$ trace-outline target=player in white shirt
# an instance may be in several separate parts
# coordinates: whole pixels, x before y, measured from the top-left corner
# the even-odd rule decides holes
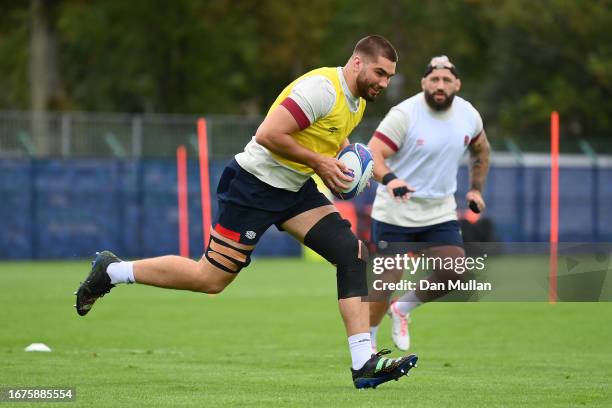
[[[372,239],[378,245],[388,243],[424,243],[427,248],[424,252],[426,256],[465,257],[463,242],[457,220],[455,197],[457,172],[466,149],[470,151],[470,189],[466,196],[472,209],[484,210],[485,204],[482,194],[489,166],[489,146],[480,115],[470,103],[456,95],[462,85],[456,69],[446,56],[432,58],[421,81],[423,91],[393,107],[380,124],[369,143],[374,159],[374,177],[381,183],[377,190],[372,212]],[[370,304],[371,341],[375,348],[377,329],[386,311],[392,319],[392,338],[400,350],[408,350],[410,343],[407,323],[410,311],[424,303],[435,299],[449,292],[418,290],[407,293],[389,305],[387,292]],[[427,279],[433,282],[445,282],[449,279],[457,279],[457,274],[451,270],[435,270]],[[398,281],[403,271],[391,271],[391,280]]]

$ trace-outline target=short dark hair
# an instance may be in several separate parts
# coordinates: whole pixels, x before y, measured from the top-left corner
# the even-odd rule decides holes
[[[390,42],[385,38],[379,35],[370,35],[359,40],[356,45],[354,50],[354,54],[361,54],[373,58],[381,56],[393,62],[398,62],[398,56],[397,52]]]

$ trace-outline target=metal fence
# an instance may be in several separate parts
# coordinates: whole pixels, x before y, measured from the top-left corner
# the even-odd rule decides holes
[[[93,157],[98,158],[155,158],[174,157],[177,145],[185,145],[193,154],[197,153],[196,115],[147,114],[143,115],[120,113],[48,112],[0,111],[0,157],[75,158]],[[241,151],[254,134],[262,119],[258,116],[222,115],[206,115],[210,156],[214,159],[225,159]],[[549,136],[545,133],[538,135],[514,136],[490,134],[489,139],[494,151],[511,153],[519,163],[524,152],[549,152]],[[576,153],[595,159],[599,156],[612,154],[612,140],[609,136],[584,138],[568,137],[562,138],[561,153]],[[365,118],[351,136],[351,142],[367,142],[382,118]]]
[[[177,145],[184,145],[194,153],[197,152],[196,122],[198,117],[194,115],[140,115],[71,112],[67,113],[50,112],[37,116],[30,112],[6,111],[0,113],[0,157],[72,157],[153,158],[174,157]],[[212,158],[224,159],[242,150],[246,144],[254,134],[262,119],[258,116],[206,115],[209,140],[209,153]],[[352,136],[350,140],[366,142],[378,124],[379,119],[365,119]]]

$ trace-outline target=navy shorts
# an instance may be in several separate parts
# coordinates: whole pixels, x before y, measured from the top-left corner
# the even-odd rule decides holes
[[[281,224],[290,219],[302,213],[311,209],[331,204],[329,200],[318,190],[314,181],[310,179],[296,192],[273,187],[261,181],[243,168],[233,159],[224,169],[217,188],[218,212],[214,226],[214,230],[225,237],[237,242],[249,245],[255,245],[263,234],[271,225],[275,225],[282,231]]]
[[[442,245],[447,245],[464,246],[459,223],[454,220],[423,227],[403,227],[390,224],[375,220],[372,220],[372,238],[374,243],[381,249],[387,243],[420,244],[416,247],[428,247]]]

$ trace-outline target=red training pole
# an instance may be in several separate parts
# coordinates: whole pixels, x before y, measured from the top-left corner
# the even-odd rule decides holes
[[[185,146],[181,145],[177,147],[177,188],[178,198],[179,220],[179,255],[185,257],[189,257],[189,240],[188,203],[187,168],[187,154]]]
[[[211,209],[210,186],[209,171],[208,150],[206,126],[206,120],[203,118],[199,118],[197,122],[199,159],[200,171],[201,195],[202,215],[203,229],[204,247],[208,244],[210,237],[210,230],[212,222],[211,217]]]
[[[558,162],[559,156],[559,113],[554,110],[551,114],[551,167],[550,212],[550,259],[549,282],[549,303],[555,304],[557,300],[557,264],[559,208],[559,166]]]

